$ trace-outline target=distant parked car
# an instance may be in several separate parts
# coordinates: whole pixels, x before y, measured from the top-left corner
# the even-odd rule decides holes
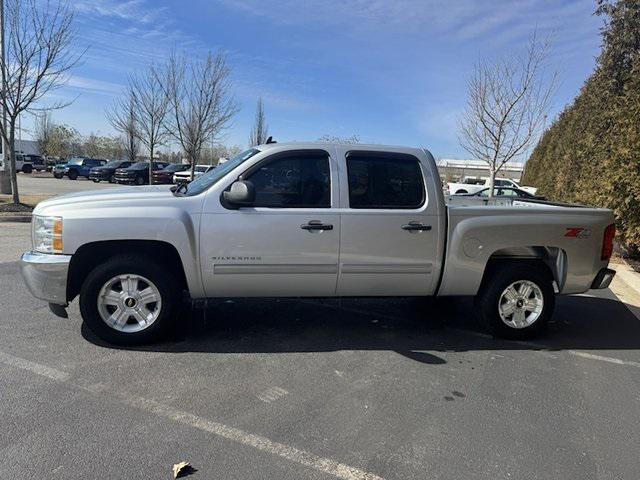
[[[134,162],[123,160],[112,160],[102,166],[92,168],[89,174],[88,178],[93,181],[97,183],[101,181],[107,181],[110,183],[115,183],[115,173],[118,168],[127,168],[131,166]]]
[[[474,179],[465,178],[463,183],[447,183],[449,194],[473,194],[485,188],[489,187],[489,179],[487,179],[481,184],[477,183],[478,181]],[[536,195],[537,188],[526,186],[522,186],[510,179],[504,178],[496,178],[494,182],[494,187],[511,187],[526,191],[533,195]]]
[[[194,170],[194,178],[191,178],[191,169],[185,171],[177,172],[173,175],[173,183],[178,184],[187,183],[207,172],[215,168],[215,166],[209,165],[196,165]]]
[[[23,156],[25,163],[29,163],[32,165],[32,169],[38,171],[45,171],[47,169],[45,160],[42,156],[34,154],[25,154]]]
[[[166,168],[159,170],[153,170],[152,172],[153,184],[169,184],[173,183],[173,176],[176,172],[180,172],[185,171],[191,168],[191,166],[187,164],[169,164]]]
[[[107,161],[103,159],[96,159],[84,157],[76,157],[68,160],[67,163],[56,165],[53,172],[55,178],[61,179],[65,176],[72,180],[76,180],[80,176],[88,178],[90,172],[93,167],[101,166],[107,163]]]
[[[494,197],[501,197],[520,198],[540,200],[546,200],[546,197],[535,195],[528,192],[519,188],[511,187],[494,187]],[[456,196],[476,197],[489,198],[489,188],[484,188],[476,193],[468,194],[459,194]]]
[[[128,184],[143,185],[149,183],[149,161],[143,161],[132,164],[130,167],[116,169],[115,174],[115,181],[119,184]],[[155,161],[152,166],[152,170],[161,170],[167,167],[170,163],[166,162],[161,162]]]

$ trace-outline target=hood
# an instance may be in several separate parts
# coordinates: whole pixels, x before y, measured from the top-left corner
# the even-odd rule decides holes
[[[58,196],[39,203],[34,210],[33,214],[40,215],[52,215],[61,214],[60,210],[69,208],[72,209],[87,207],[114,206],[133,206],[159,200],[166,202],[167,199],[175,198],[168,185],[155,185],[150,186],[111,188],[78,192]]]

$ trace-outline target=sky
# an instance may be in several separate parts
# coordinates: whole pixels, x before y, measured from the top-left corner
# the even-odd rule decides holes
[[[78,51],[87,49],[81,64],[73,70],[66,87],[57,91],[55,95],[75,99],[69,107],[53,113],[53,121],[73,126],[82,133],[114,134],[105,117],[105,110],[122,94],[128,75],[160,62],[173,50],[195,57],[218,51],[224,52],[232,69],[233,93],[241,109],[220,141],[230,145],[246,146],[258,97],[263,97],[270,134],[278,141],[313,141],[324,135],[346,137],[357,135],[361,142],[427,147],[438,158],[470,158],[457,141],[457,120],[464,109],[466,98],[465,82],[477,61],[519,54],[535,30],[541,36],[551,35],[553,47],[548,63],[548,72],[558,72],[560,81],[553,103],[552,117],[576,96],[585,80],[593,70],[600,43],[601,19],[593,16],[594,1],[585,0],[324,0],[69,0],[74,12]],[[29,138],[33,120],[23,119],[24,138]]]

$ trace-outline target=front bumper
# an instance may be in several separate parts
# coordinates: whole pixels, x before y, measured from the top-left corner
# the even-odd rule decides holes
[[[111,174],[107,172],[90,172],[88,176],[89,180],[108,180],[111,178]]]
[[[598,273],[592,283],[591,289],[603,289],[608,288],[616,273],[614,270],[607,268],[602,268]]]
[[[127,184],[127,185],[136,183],[136,177],[130,177],[116,176],[115,178],[115,182],[119,184]]]
[[[67,279],[71,255],[51,254],[47,254],[35,252],[28,252],[23,254],[20,263],[21,273],[26,284],[31,293],[37,298],[44,300],[50,303],[67,306]]]

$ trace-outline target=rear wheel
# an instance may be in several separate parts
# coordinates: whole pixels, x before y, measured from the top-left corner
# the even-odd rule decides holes
[[[511,263],[499,267],[486,281],[476,300],[482,322],[491,332],[500,337],[520,339],[533,336],[545,327],[554,310],[555,300],[552,279],[549,274],[544,268],[533,265],[517,265]]]
[[[33,166],[30,164],[24,164],[22,168],[22,172],[26,174],[31,174],[33,170]]]
[[[141,176],[136,176],[135,180],[135,184],[139,186],[144,184],[145,182],[144,178]]]
[[[57,179],[62,179],[63,177],[63,175],[59,173],[54,173],[54,177]]]
[[[68,175],[69,179],[74,180],[75,180],[78,178],[78,174],[77,170],[69,170]]]
[[[114,344],[129,345],[147,343],[158,340],[168,333],[178,309],[181,296],[181,291],[172,274],[162,266],[154,263],[152,259],[142,256],[125,255],[116,257],[96,267],[87,277],[80,292],[80,309],[83,319],[89,328],[101,339]]]
[[[116,174],[109,176],[109,183],[113,184],[114,183],[116,182],[115,175]]]

